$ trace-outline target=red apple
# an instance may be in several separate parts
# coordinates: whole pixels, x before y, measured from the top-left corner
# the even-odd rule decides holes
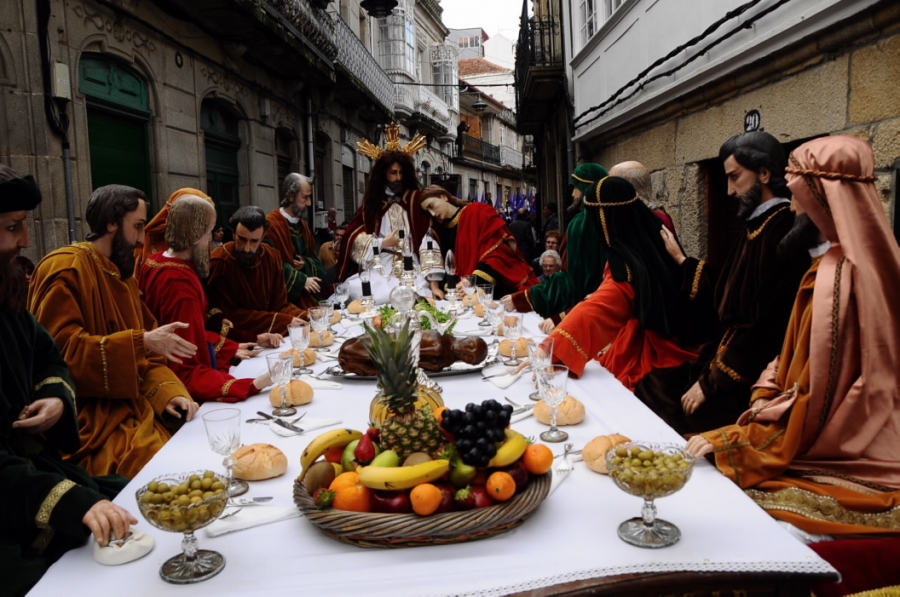
[[[521,460],[509,466],[499,470],[501,470],[508,473],[514,479],[517,494],[526,489],[530,481],[530,475]]]
[[[408,491],[392,491],[376,490],[371,492],[371,511],[383,513],[408,513],[412,512],[412,508]]]
[[[434,484],[442,491],[442,501],[435,513],[451,512],[455,511],[455,504],[454,497],[455,499],[456,488],[448,483],[443,482]]]

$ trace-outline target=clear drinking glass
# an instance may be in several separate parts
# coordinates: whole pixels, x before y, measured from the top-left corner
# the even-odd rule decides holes
[[[315,348],[316,352],[323,350],[322,343],[322,339],[323,333],[328,329],[329,319],[327,309],[319,307],[309,309],[308,313],[312,330],[317,334],[318,344]]]
[[[478,298],[480,303],[484,308],[484,314],[482,320],[477,324],[481,327],[488,327],[491,325],[488,319],[488,307],[493,300],[494,288],[494,284],[477,284]]]
[[[511,357],[507,364],[510,365],[519,365],[517,345],[517,340],[521,337],[523,330],[523,325],[524,315],[515,313],[503,316],[504,334],[511,343]]]
[[[228,494],[232,497],[241,495],[247,492],[249,488],[248,484],[244,481],[233,479],[233,468],[234,462],[231,455],[240,445],[241,425],[241,410],[236,408],[221,408],[206,413],[202,417],[211,449],[216,453],[225,457],[223,463],[226,469]]]
[[[346,307],[345,303],[348,299],[350,295],[350,290],[349,283],[345,282],[341,282],[335,286],[335,298],[341,305],[342,310]]]
[[[566,397],[569,371],[568,367],[561,365],[550,365],[536,370],[538,385],[542,400],[551,408],[550,422],[551,426],[549,430],[540,434],[541,439],[548,442],[561,442],[568,439],[568,434],[557,428],[557,421],[558,407]]]
[[[336,333],[332,326],[332,321],[334,314],[334,305],[330,301],[324,300],[318,302],[320,308],[325,309],[326,313],[326,317],[328,324],[327,330],[333,332],[331,333]]]
[[[308,348],[310,341],[310,324],[304,321],[289,324],[288,329],[290,341],[293,348],[299,351],[300,361],[300,366],[295,372],[301,375],[307,374],[311,374],[312,370],[305,366],[305,349]]]
[[[552,358],[554,342],[554,338],[545,338],[542,342],[531,338],[528,342],[528,352],[532,370],[535,372],[552,364]],[[529,394],[529,398],[534,401],[539,401],[541,397],[539,389]]]
[[[281,406],[273,410],[273,414],[280,417],[285,416],[290,416],[296,414],[297,410],[287,404],[287,384],[290,382],[293,369],[293,355],[289,352],[284,355],[276,353],[267,355],[266,358],[271,379],[274,385],[280,386],[281,395],[282,399]]]
[[[477,289],[477,283],[479,279],[477,276],[471,275],[461,277],[461,283],[465,294],[469,300],[469,309],[474,310],[473,301],[472,297]]]

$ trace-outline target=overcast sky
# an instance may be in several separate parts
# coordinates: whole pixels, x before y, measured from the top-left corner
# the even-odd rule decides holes
[[[517,39],[520,19],[524,0],[441,0],[443,22],[448,28],[457,29],[481,27],[490,35],[500,32],[506,37],[513,40]]]

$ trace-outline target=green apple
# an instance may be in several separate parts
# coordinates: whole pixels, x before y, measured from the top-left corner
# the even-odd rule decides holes
[[[355,458],[355,450],[359,442],[359,439],[352,441],[346,445],[342,455],[341,465],[344,472],[348,472],[356,470],[358,464]]]
[[[450,472],[449,480],[452,485],[458,488],[463,488],[471,484],[477,473],[476,467],[468,465],[460,461]]]
[[[382,452],[378,455],[370,462],[369,466],[390,467],[398,467],[400,463],[399,455],[393,450],[387,450]]]

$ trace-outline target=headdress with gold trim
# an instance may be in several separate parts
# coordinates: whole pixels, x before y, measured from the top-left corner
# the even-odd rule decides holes
[[[367,156],[374,161],[378,160],[382,156],[385,151],[400,151],[410,157],[427,145],[427,141],[425,136],[421,134],[416,134],[409,143],[401,147],[400,134],[400,126],[393,122],[386,129],[386,143],[384,148],[379,147],[367,139],[357,143],[358,147],[357,152]]]

